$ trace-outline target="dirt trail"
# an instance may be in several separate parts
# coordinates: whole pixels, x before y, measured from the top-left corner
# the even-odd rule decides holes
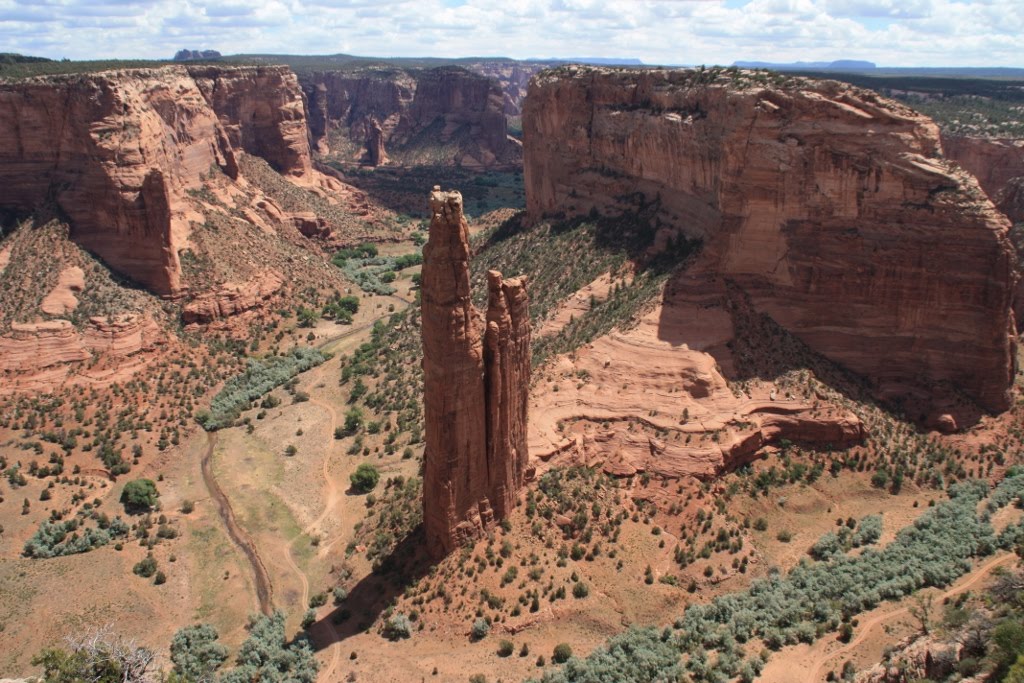
[[[295,562],[291,552],[292,543],[287,543],[283,545],[284,556],[286,561],[294,573],[298,576],[303,588],[302,595],[302,609],[308,608],[310,595],[309,582],[305,574],[298,566]]]
[[[231,539],[245,555],[252,567],[260,609],[263,614],[270,615],[273,610],[273,590],[269,574],[261,559],[251,538],[238,524],[229,500],[215,479],[212,467],[212,458],[217,441],[216,432],[206,432],[207,447],[201,463],[202,478],[211,496],[216,502],[219,514],[226,527]]]
[[[806,679],[806,683],[820,683],[819,673],[823,666],[831,660],[853,651],[864,642],[875,627],[888,620],[909,613],[909,608],[903,607],[874,617],[862,623],[859,634],[850,642],[837,650],[826,654],[816,660]],[[946,599],[952,597],[969,589],[987,576],[993,569],[1014,559],[1016,555],[1004,555],[993,559],[966,575],[969,579],[936,596],[936,602],[941,603]]]
[[[328,451],[323,458],[322,472],[326,488],[326,499],[324,508],[320,515],[303,530],[305,534],[309,535],[320,526],[337,504],[338,496],[338,484],[330,475],[330,470],[331,457]],[[331,418],[329,430],[330,438],[332,438],[339,421],[337,411],[334,406],[328,402],[317,399],[311,399],[310,403],[324,409],[329,413]]]

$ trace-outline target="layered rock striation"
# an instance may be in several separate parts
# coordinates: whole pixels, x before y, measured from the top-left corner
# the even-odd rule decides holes
[[[23,391],[48,391],[63,382],[81,385],[107,386],[114,381],[124,381],[142,368],[160,358],[162,348],[168,344],[167,336],[149,314],[127,314],[111,318],[100,316],[91,317],[80,331],[70,321],[62,319],[29,323],[13,323],[9,332],[0,337],[0,394]]]
[[[530,325],[526,284],[522,279],[505,280],[499,272],[488,272],[488,311],[483,321],[471,302],[468,227],[464,217],[461,194],[435,188],[430,197],[431,223],[422,272],[422,323],[426,443],[424,469],[424,522],[429,550],[440,557],[470,539],[478,537],[510,511],[522,486],[527,462],[526,432],[530,361]]]
[[[474,72],[489,78],[497,82],[503,91],[503,109],[506,116],[515,117],[521,116],[523,103],[527,94],[530,78],[549,65],[544,63],[494,60],[490,60],[471,64],[467,68]]]
[[[530,216],[627,211],[639,201],[656,208],[664,239],[674,233],[704,239],[702,255],[670,288],[678,293],[720,291],[735,285],[757,311],[768,315],[815,351],[863,376],[881,398],[905,400],[917,411],[964,394],[990,412],[1007,408],[1014,369],[1015,336],[1011,301],[1016,279],[1013,251],[1007,237],[1009,223],[988,200],[973,177],[941,159],[938,129],[928,118],[872,92],[839,83],[727,70],[641,70],[565,67],[540,74],[533,80],[523,116],[526,189]],[[663,320],[663,338],[672,341],[671,321]]]
[[[1024,182],[1024,139],[996,138],[942,135],[942,146],[946,157],[958,164],[977,178],[980,185],[996,205],[1014,222],[1024,222],[1024,203],[1020,199]]]
[[[176,294],[182,288],[179,252],[187,244],[190,220],[199,219],[185,200],[188,191],[200,188],[202,176],[218,169],[233,179],[238,177],[237,150],[265,157],[279,172],[296,180],[309,176],[311,163],[301,95],[295,76],[284,67],[169,66],[157,69],[139,69],[46,77],[0,84],[0,163],[0,208],[26,213],[52,202],[70,218],[72,240],[101,257],[114,269],[159,294]]]
[[[329,133],[337,128],[357,149],[355,159],[371,165],[386,164],[389,158],[417,160],[451,164],[474,168],[487,168],[517,164],[521,158],[521,147],[507,135],[502,90],[492,81],[456,66],[421,70],[387,68],[303,73],[300,78],[308,107],[312,142],[324,154],[343,151],[330,149]]]

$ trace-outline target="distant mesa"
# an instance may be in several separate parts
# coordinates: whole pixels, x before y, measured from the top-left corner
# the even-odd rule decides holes
[[[642,66],[645,64],[639,59],[633,58],[595,57],[574,57],[570,58],[553,58],[545,61],[572,63],[600,66]]]
[[[842,59],[831,61],[802,61],[787,63],[778,63],[758,61],[737,61],[732,65],[743,68],[759,68],[785,71],[790,70],[798,71],[817,70],[848,71],[858,72],[874,70],[878,67],[871,61]]]
[[[219,59],[223,56],[218,50],[197,50],[181,49],[175,55],[173,60],[177,62],[215,59]]]

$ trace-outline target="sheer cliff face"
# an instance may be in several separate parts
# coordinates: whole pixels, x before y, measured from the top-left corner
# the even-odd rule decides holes
[[[409,71],[386,69],[358,72],[322,72],[303,74],[301,79],[308,106],[312,139],[321,152],[330,153],[327,136],[331,128],[341,128],[363,151],[363,160],[375,165],[385,149],[393,157],[407,156],[442,155],[438,162],[480,168],[517,163],[521,156],[521,148],[507,137],[501,89],[490,80],[462,69],[446,68]]]
[[[1016,139],[949,136],[943,134],[942,145],[946,157],[977,177],[980,185],[996,205],[1014,222],[1024,222],[1024,203],[1020,199],[1021,189],[1024,185],[1024,140]]]
[[[428,546],[434,556],[442,556],[468,540],[478,538],[511,510],[522,484],[527,457],[526,428],[530,362],[530,331],[525,280],[511,279],[506,282],[496,270],[488,273],[489,301],[486,321],[481,320],[470,299],[468,230],[459,193],[436,190],[430,196],[431,223],[422,272],[422,324],[424,383],[424,418],[426,442],[424,461],[424,521]]]
[[[0,85],[0,186],[0,207],[26,213],[52,200],[70,218],[72,238],[118,271],[159,294],[175,294],[181,287],[178,251],[187,240],[190,218],[183,197],[201,183],[200,175],[217,168],[233,178],[238,176],[235,148],[265,157],[283,173],[300,179],[311,167],[300,94],[293,76],[284,68],[171,67],[44,78]]]
[[[523,119],[528,210],[533,216],[619,210],[621,198],[638,193],[658,203],[665,228],[705,239],[701,259],[676,286],[735,283],[758,310],[767,313],[817,351],[871,380],[882,397],[932,399],[943,395],[941,385],[955,387],[991,411],[1007,408],[1013,369],[1014,334],[1010,306],[1015,279],[1007,220],[992,207],[974,178],[939,159],[938,129],[929,119],[873,93],[837,83],[792,78],[771,86],[763,75],[687,71],[565,68],[539,75],[532,84]]]
[[[311,176],[312,164],[308,140],[309,136],[301,90],[296,75],[284,67],[262,67],[226,70],[218,67],[190,67],[189,72],[206,99],[216,112],[232,146],[255,156],[263,157],[278,173],[302,180]]]

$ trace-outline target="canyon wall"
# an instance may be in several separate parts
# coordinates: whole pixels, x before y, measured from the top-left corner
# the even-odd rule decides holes
[[[643,70],[565,67],[539,74],[532,83],[523,116],[526,190],[530,217],[628,211],[640,204],[656,209],[663,242],[674,233],[704,239],[700,259],[669,286],[674,292],[708,292],[734,285],[758,312],[767,314],[817,352],[867,379],[880,398],[907,401],[918,411],[963,394],[991,412],[1008,408],[1014,368],[1015,333],[1010,305],[1016,277],[1007,221],[985,196],[974,177],[941,160],[938,129],[928,118],[874,93],[844,84],[734,70]],[[668,339],[672,321],[665,320],[660,333]]]
[[[486,61],[472,64],[467,67],[474,72],[496,81],[503,91],[503,108],[506,116],[517,117],[521,115],[523,103],[528,90],[529,82],[533,75],[547,67],[541,63],[523,62]]]
[[[479,537],[512,509],[523,482],[528,454],[526,446],[527,402],[530,372],[530,324],[525,281],[517,279],[504,280],[496,270],[488,273],[489,306],[484,322],[471,302],[468,230],[460,194],[434,188],[429,203],[432,217],[422,272],[422,338],[423,342],[425,451],[424,458],[424,521],[428,548],[434,556],[442,556],[467,541]]]
[[[391,158],[485,168],[515,164],[522,158],[519,144],[507,137],[501,90],[493,81],[457,67],[442,67],[437,69],[407,70],[391,68],[369,68],[356,71],[317,72],[303,73],[300,78],[308,107],[312,140],[322,153],[345,154],[344,150],[331,150],[328,133],[338,128],[355,147],[353,159],[374,165]]]
[[[36,78],[0,84],[0,186],[0,208],[25,213],[52,202],[70,219],[72,240],[101,257],[109,266],[158,294],[176,294],[181,288],[181,268],[178,252],[187,242],[190,220],[202,218],[188,209],[185,193],[200,186],[202,176],[217,168],[232,178],[239,176],[235,150],[265,157],[280,172],[298,180],[309,174],[311,164],[300,90],[293,74],[283,67],[198,67],[170,66],[157,69],[140,69]]]
[[[996,205],[1014,222],[1024,222],[1024,202],[1021,197],[1024,186],[1024,139],[990,138],[942,135],[942,146],[946,157],[958,164],[977,178],[980,185]]]

